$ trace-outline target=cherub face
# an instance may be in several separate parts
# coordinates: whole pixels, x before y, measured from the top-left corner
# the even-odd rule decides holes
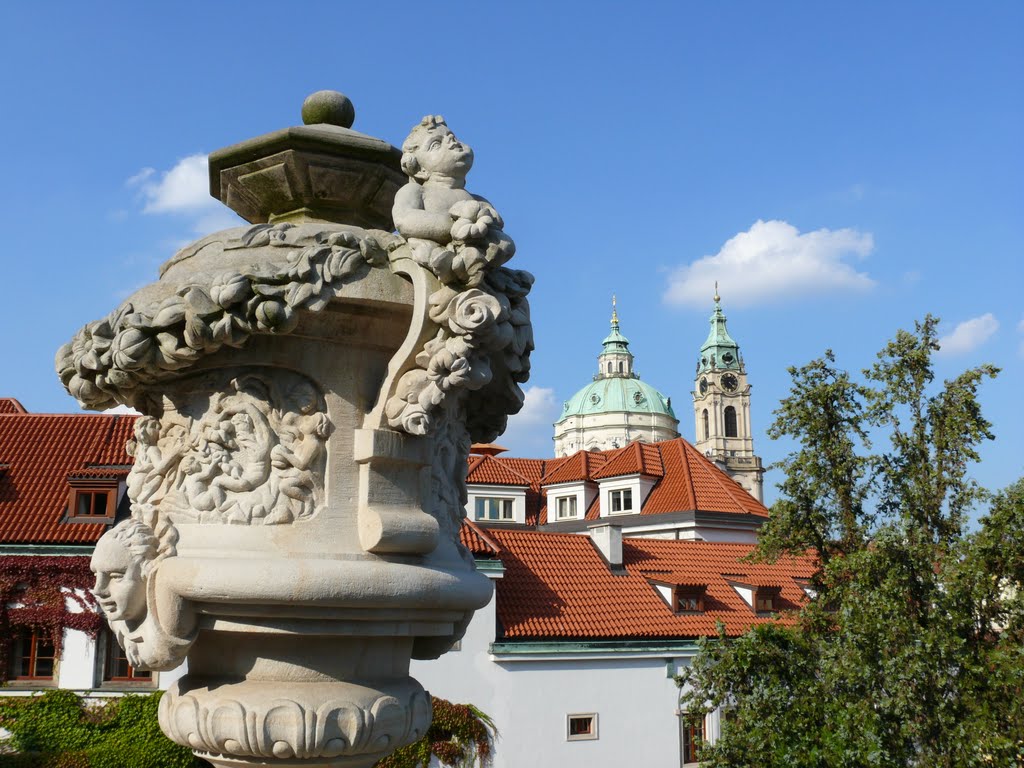
[[[109,536],[104,536],[99,541],[95,549],[90,565],[91,570],[96,574],[96,584],[92,591],[105,615],[111,621],[127,621],[144,617],[146,610],[146,594],[140,559],[133,557],[124,544]]]
[[[419,147],[413,152],[421,171],[416,176],[428,178],[434,173],[455,178],[464,178],[473,164],[473,153],[470,147],[461,143],[446,126],[440,125],[422,132]]]

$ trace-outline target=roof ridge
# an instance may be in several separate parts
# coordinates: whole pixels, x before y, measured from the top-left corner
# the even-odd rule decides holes
[[[463,524],[467,526],[478,536],[498,555],[502,550],[502,547],[489,536],[482,527],[479,526],[467,517],[463,518]]]

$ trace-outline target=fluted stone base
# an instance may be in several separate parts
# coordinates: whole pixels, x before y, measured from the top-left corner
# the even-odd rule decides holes
[[[161,729],[172,739],[217,766],[254,766],[358,768],[371,765],[400,746],[416,741],[424,734],[432,719],[429,696],[413,678],[390,680],[372,687],[343,682],[307,682],[303,683],[245,682],[209,685],[186,676],[173,684],[161,700],[159,714]]]

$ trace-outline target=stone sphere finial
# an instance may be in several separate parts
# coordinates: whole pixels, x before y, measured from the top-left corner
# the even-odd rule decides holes
[[[354,122],[355,114],[354,105],[348,97],[338,91],[328,90],[321,90],[310,95],[304,100],[301,112],[303,123],[307,125],[320,124],[330,124],[350,129]]]

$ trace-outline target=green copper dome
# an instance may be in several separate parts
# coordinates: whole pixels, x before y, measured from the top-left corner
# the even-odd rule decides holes
[[[598,357],[598,372],[593,382],[580,390],[569,400],[565,402],[560,421],[574,415],[587,415],[605,413],[631,413],[664,414],[676,420],[669,400],[657,390],[639,379],[633,368],[633,356],[629,349],[629,341],[620,331],[614,296],[610,333],[602,343],[602,351]]]
[[[715,305],[714,310],[710,318],[710,329],[708,337],[701,348],[697,368],[698,373],[714,370],[740,370],[742,366],[742,360],[739,351],[739,345],[730,337],[726,325],[726,317],[722,311],[716,283],[716,290],[714,298]]]
[[[669,399],[651,386],[637,378],[615,377],[599,378],[581,389],[569,400],[565,402],[560,420],[576,415],[586,415],[613,412],[664,414],[676,419]]]

